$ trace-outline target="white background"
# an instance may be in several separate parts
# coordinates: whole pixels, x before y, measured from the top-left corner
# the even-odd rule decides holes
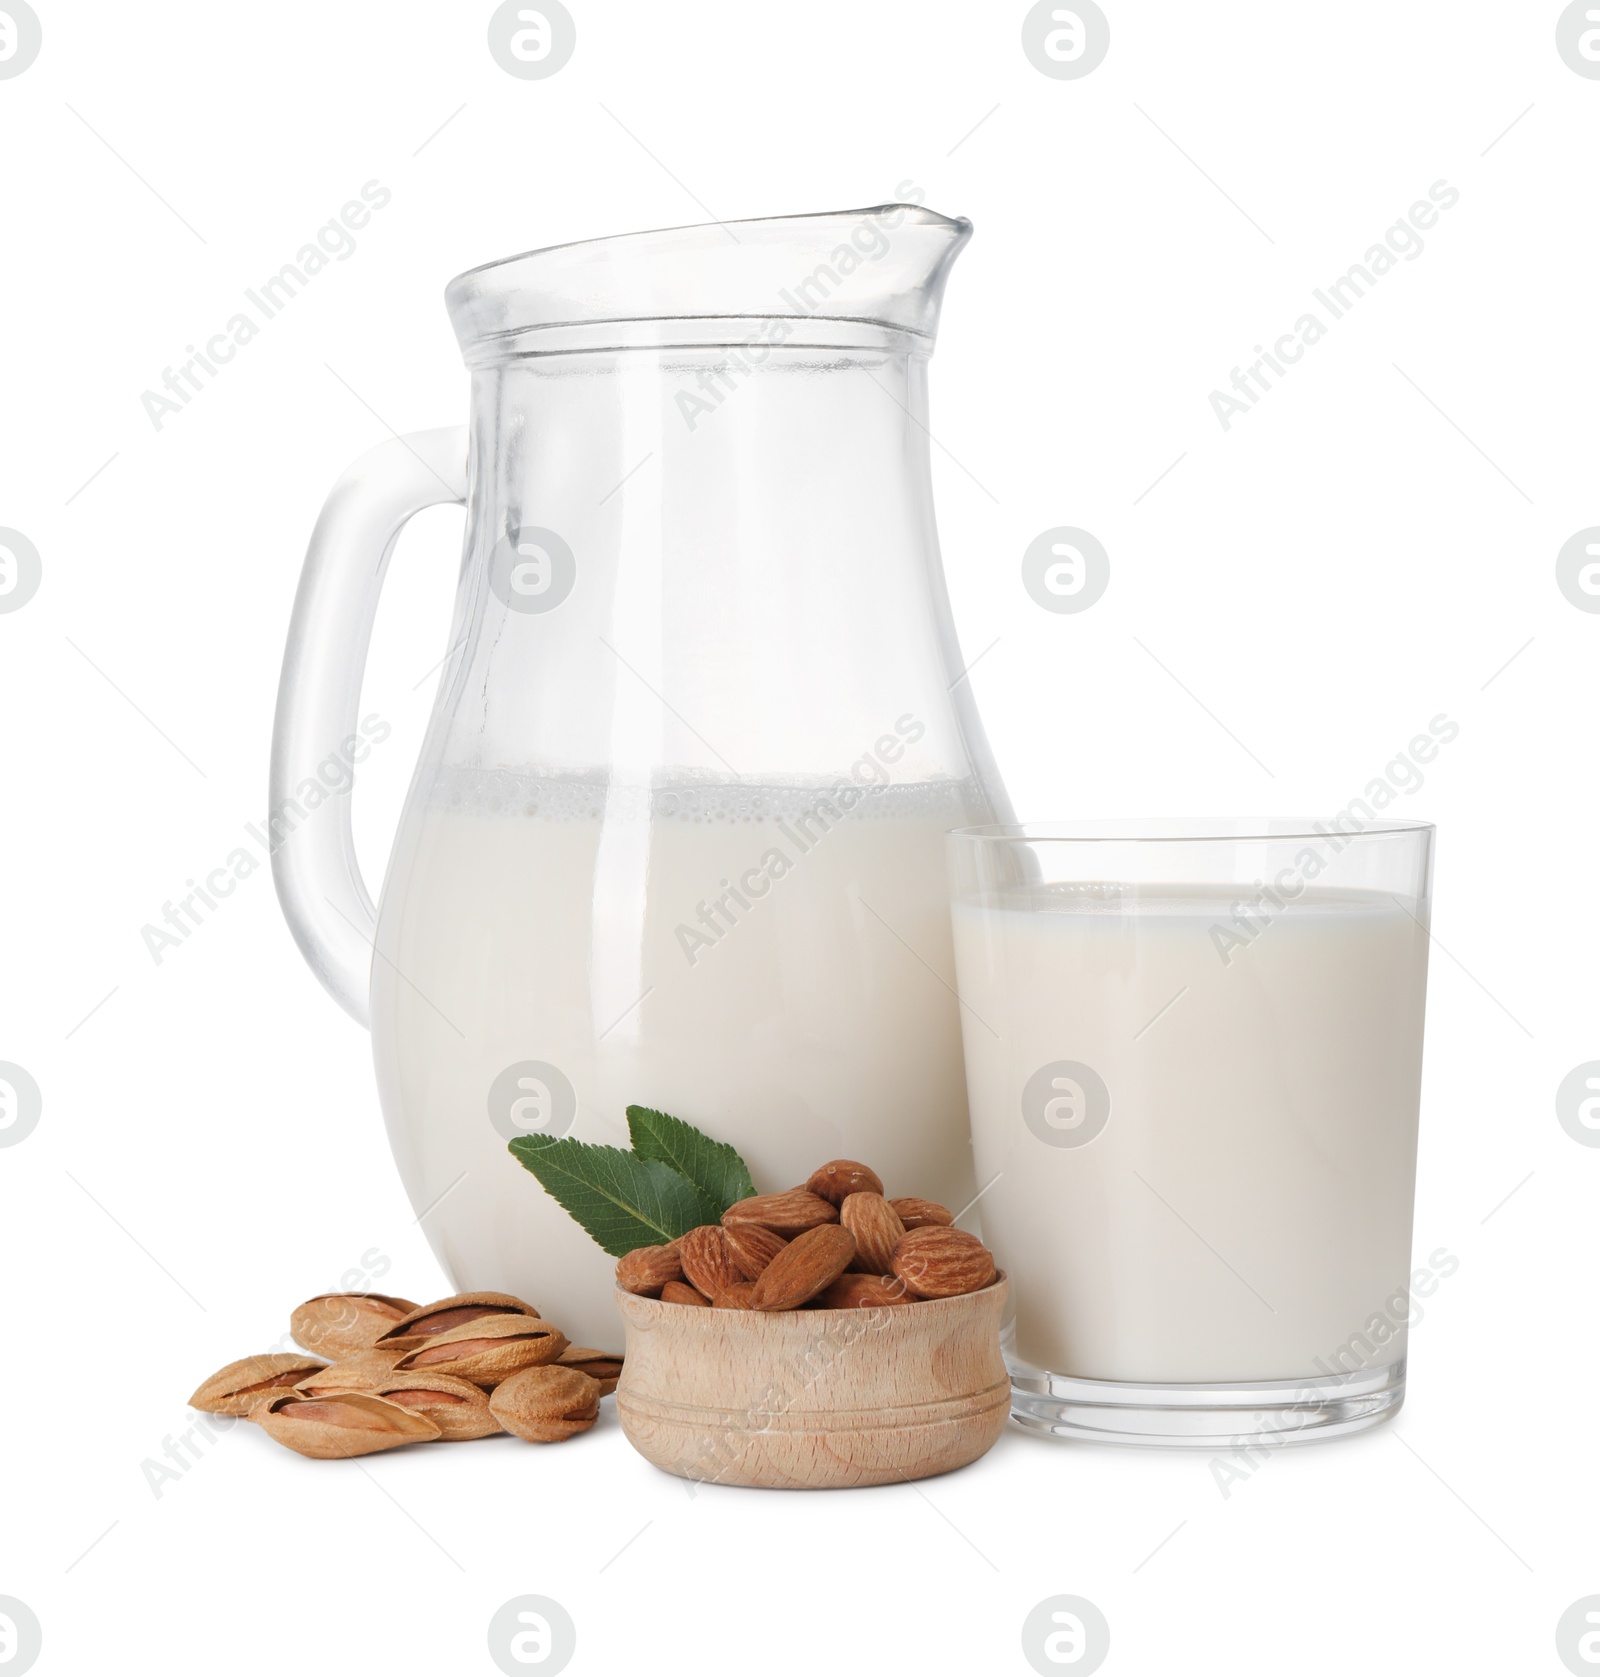
[[[43,554],[38,596],[0,622],[5,791],[0,837],[0,1054],[39,1080],[43,1122],[0,1158],[0,1264],[5,1283],[0,1587],[40,1616],[46,1671],[488,1670],[487,1620],[513,1594],[553,1596],[578,1625],[577,1671],[1023,1671],[1021,1620],[1047,1594],[1087,1596],[1111,1624],[1110,1673],[1557,1672],[1556,1618],[1597,1589],[1593,1196],[1600,1159],[1556,1124],[1557,1082],[1598,1055],[1593,730],[1600,624],[1556,589],[1557,548],[1597,522],[1596,156],[1600,87],[1561,62],[1554,4],[1196,5],[1110,0],[1111,52],[1082,80],[1046,78],[1020,50],[1023,4],[575,0],[577,53],[549,80],[514,80],[487,53],[488,3],[137,7],[42,0],[43,54],[0,88],[0,516]],[[1349,1442],[1275,1454],[1224,1498],[1206,1457],[1053,1445],[1011,1432],[980,1465],[947,1479],[844,1496],[687,1489],[631,1452],[613,1420],[559,1450],[501,1441],[330,1466],[300,1461],[241,1425],[155,1495],[142,1465],[191,1422],[183,1399],[211,1368],[279,1338],[291,1304],[367,1264],[378,1288],[428,1298],[442,1283],[386,1154],[365,1040],[300,964],[263,869],[158,967],[139,933],[262,819],[274,687],[301,553],[326,490],[346,462],[390,433],[460,422],[467,386],[439,295],[457,270],[532,246],[674,223],[878,203],[906,180],[978,230],[952,276],[933,378],[934,473],[946,566],[966,656],[980,705],[1019,810],[1028,815],[1325,811],[1347,803],[1439,712],[1461,732],[1395,810],[1440,826],[1416,1247],[1460,1256],[1413,1335],[1410,1400],[1395,1425]],[[363,700],[394,724],[356,794],[362,860],[377,882],[443,653],[461,515],[419,517],[397,556]],[[139,399],[372,178],[394,201],[184,412],[154,430]],[[1206,398],[1442,179],[1461,200],[1268,396],[1224,433]],[[1027,542],[1060,523],[1091,529],[1112,557],[1106,596],[1079,616],[1039,610],[1019,582]]]

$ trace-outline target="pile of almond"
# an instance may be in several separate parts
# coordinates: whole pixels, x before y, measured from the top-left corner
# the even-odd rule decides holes
[[[533,1306],[508,1294],[481,1292],[455,1295],[421,1307],[406,1299],[369,1293],[320,1295],[301,1304],[291,1315],[292,1339],[313,1354],[274,1352],[243,1359],[217,1371],[189,1399],[192,1407],[211,1413],[247,1417],[284,1446],[315,1459],[343,1459],[416,1442],[467,1440],[507,1431],[530,1442],[559,1442],[595,1425],[601,1397],[616,1389],[622,1357],[569,1343]]]
[[[836,1159],[818,1168],[803,1186],[782,1193],[752,1196],[729,1207],[719,1223],[696,1228],[667,1244],[636,1249],[618,1260],[615,1280],[624,1291],[684,1306],[762,1311],[907,1305],[979,1291],[996,1280],[994,1257],[976,1237],[954,1228],[952,1214],[941,1204],[917,1198],[885,1199],[881,1180],[867,1165]]]

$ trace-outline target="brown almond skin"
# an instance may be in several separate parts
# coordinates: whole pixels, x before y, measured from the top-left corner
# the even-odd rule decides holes
[[[293,1388],[296,1384],[328,1366],[321,1358],[299,1353],[267,1353],[241,1359],[224,1367],[199,1386],[189,1400],[190,1407],[208,1413],[247,1417],[267,1399]]]
[[[937,1226],[927,1226],[906,1232],[894,1250],[892,1273],[904,1280],[913,1293],[924,1299],[951,1297],[980,1290],[994,1281],[996,1270],[992,1254],[976,1237],[956,1229]]]
[[[728,1249],[734,1265],[745,1280],[754,1281],[787,1243],[783,1236],[756,1223],[737,1223],[725,1229]]]
[[[841,1224],[852,1232],[857,1244],[857,1255],[852,1268],[869,1275],[880,1276],[889,1271],[895,1247],[906,1231],[902,1221],[879,1192],[858,1192],[847,1196],[840,1208]]]
[[[303,1455],[317,1459],[344,1459],[419,1442],[439,1440],[442,1431],[429,1417],[367,1392],[345,1392],[312,1399],[290,1392],[264,1402],[250,1416],[277,1442]]]
[[[635,1249],[618,1260],[615,1274],[616,1284],[625,1291],[641,1296],[659,1297],[664,1286],[670,1281],[682,1281],[684,1277],[675,1242],[668,1245],[649,1246]]]
[[[478,1292],[453,1295],[416,1308],[385,1330],[371,1343],[378,1348],[393,1348],[398,1352],[416,1348],[428,1339],[473,1321],[506,1314],[537,1318],[536,1307],[512,1295],[493,1292]]]
[[[492,1415],[505,1430],[529,1442],[542,1443],[562,1441],[593,1426],[599,1413],[600,1383],[577,1369],[551,1365],[523,1370],[501,1384],[488,1401]]]
[[[883,1182],[870,1168],[856,1161],[839,1159],[824,1164],[814,1172],[805,1185],[808,1191],[838,1206],[851,1194],[859,1192],[883,1193]]]
[[[676,1241],[679,1261],[685,1281],[708,1300],[730,1282],[744,1278],[736,1267],[729,1249],[725,1230],[719,1225],[706,1225],[687,1232]]]
[[[845,1273],[834,1282],[819,1296],[823,1307],[841,1309],[907,1305],[917,1302],[909,1292],[904,1282],[892,1275]]]
[[[419,1308],[412,1300],[372,1293],[330,1293],[309,1298],[292,1312],[290,1326],[294,1341],[312,1352],[338,1359],[369,1348],[380,1334]]]
[[[686,1282],[670,1282],[662,1289],[661,1302],[701,1308],[710,1308],[711,1299]]]
[[[712,1301],[714,1309],[750,1310],[754,1308],[752,1301],[755,1283],[751,1282],[735,1282],[721,1290]]]
[[[900,1218],[907,1231],[924,1226],[951,1226],[954,1221],[953,1215],[944,1205],[914,1196],[889,1199],[888,1204]]]
[[[767,1267],[752,1286],[751,1308],[761,1311],[779,1311],[797,1309],[819,1295],[845,1271],[856,1255],[855,1239],[849,1230],[837,1224],[820,1225],[797,1236]]]
[[[795,1188],[783,1193],[753,1196],[737,1203],[724,1212],[721,1221],[726,1228],[742,1223],[756,1224],[786,1237],[798,1235],[818,1226],[838,1223],[838,1206],[804,1188]]]

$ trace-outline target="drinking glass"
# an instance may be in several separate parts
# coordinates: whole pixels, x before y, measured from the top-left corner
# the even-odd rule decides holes
[[[1331,820],[1205,820],[969,827],[949,835],[952,915],[967,1078],[983,1230],[1011,1284],[1015,1315],[1005,1341],[1016,1420],[1035,1431],[1131,1443],[1230,1446],[1326,1437],[1361,1430],[1393,1414],[1402,1402],[1413,1294],[1429,1294],[1457,1263],[1443,1248],[1413,1271],[1411,1244],[1434,827],[1345,816]]]

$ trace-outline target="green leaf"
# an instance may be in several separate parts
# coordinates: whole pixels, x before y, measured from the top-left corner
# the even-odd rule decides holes
[[[717,1217],[735,1202],[753,1196],[756,1191],[744,1161],[732,1146],[714,1140],[689,1123],[656,1110],[631,1104],[626,1110],[634,1154],[639,1158],[660,1161],[693,1183],[717,1208]]]
[[[722,1211],[690,1181],[660,1160],[643,1158],[618,1148],[535,1134],[515,1138],[508,1148],[607,1253],[619,1257],[638,1247],[667,1242],[695,1227],[717,1221]]]

